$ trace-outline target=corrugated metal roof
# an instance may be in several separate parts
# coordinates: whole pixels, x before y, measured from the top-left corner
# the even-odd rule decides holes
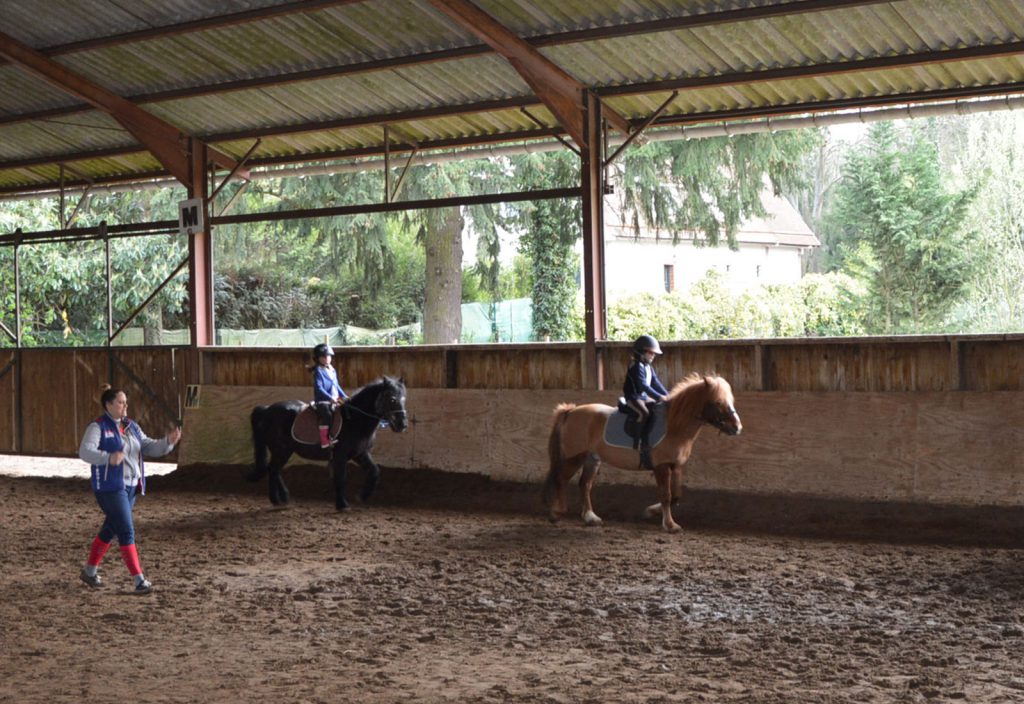
[[[294,161],[383,151],[385,121],[395,147],[415,143],[424,148],[546,134],[520,107],[524,106],[551,131],[559,125],[513,66],[426,0],[311,0],[304,5],[283,0],[134,0],[130,13],[114,0],[4,0],[0,31],[48,55],[56,62],[188,133],[209,140],[222,151],[239,158],[260,136],[255,161]],[[659,119],[662,124],[928,99],[1024,91],[1024,3],[1001,0],[839,0],[830,4],[814,0],[475,0],[475,4],[586,86],[605,96],[605,104],[637,124],[647,119],[675,89],[681,91]],[[161,170],[159,164],[115,120],[12,64],[0,65],[0,193],[54,185],[61,161],[93,179],[119,179]]]

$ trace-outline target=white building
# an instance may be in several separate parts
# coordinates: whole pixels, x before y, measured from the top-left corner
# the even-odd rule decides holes
[[[637,293],[661,293],[678,290],[685,291],[711,269],[716,269],[724,275],[731,288],[738,291],[762,284],[796,283],[802,277],[806,256],[821,243],[799,213],[788,201],[766,190],[761,198],[768,215],[743,222],[737,233],[738,251],[730,250],[724,243],[717,247],[695,245],[693,233],[685,233],[675,245],[671,233],[642,230],[638,238],[632,227],[623,224],[619,213],[606,206],[605,215],[605,285],[608,301]]]

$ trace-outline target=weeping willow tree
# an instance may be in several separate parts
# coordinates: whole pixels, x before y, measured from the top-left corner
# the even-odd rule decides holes
[[[425,250],[425,293],[422,326],[424,344],[446,344],[460,341],[462,328],[462,267],[464,256],[463,236],[468,224],[478,236],[477,268],[484,273],[485,286],[493,292],[498,287],[498,237],[495,212],[491,205],[434,208],[405,213],[406,222],[418,224],[418,238]],[[492,184],[500,186],[502,181],[499,165],[491,160],[477,159],[417,167],[409,171],[404,193],[409,199],[435,199],[483,192]]]
[[[737,247],[736,234],[742,221],[767,214],[761,199],[765,188],[770,186],[776,195],[796,188],[801,182],[801,159],[821,138],[818,130],[796,130],[776,133],[760,133],[684,141],[654,142],[628,151],[608,179],[619,188],[624,219],[638,235],[644,227],[670,233],[676,242],[686,233],[692,233],[696,243],[717,246],[723,241],[733,250]]]

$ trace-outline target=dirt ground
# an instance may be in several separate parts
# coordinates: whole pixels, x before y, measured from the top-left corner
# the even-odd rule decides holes
[[[686,530],[675,536],[631,517],[654,493],[632,496],[612,488],[594,497],[605,526],[585,529],[575,518],[551,525],[539,509],[537,488],[386,473],[375,504],[336,514],[323,469],[288,469],[294,504],[286,510],[272,509],[261,486],[243,483],[240,470],[195,469],[155,477],[135,510],[140,554],[155,591],[145,598],[129,594],[129,580],[115,548],[100,568],[108,586],[91,591],[76,578],[101,515],[83,478],[0,477],[0,702],[824,702],[1024,702],[1024,552],[1015,532],[986,536],[963,530],[947,539],[925,520],[919,534],[890,522],[891,536],[881,540],[865,519],[843,530],[823,512],[786,523],[777,509],[746,525],[721,519],[737,505],[698,496],[676,510]]]

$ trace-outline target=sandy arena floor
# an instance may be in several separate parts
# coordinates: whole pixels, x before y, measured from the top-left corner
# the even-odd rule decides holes
[[[536,489],[480,485],[460,499],[457,487],[425,491],[386,472],[377,504],[336,514],[323,470],[288,470],[294,505],[286,510],[272,510],[260,486],[245,484],[237,471],[183,471],[156,478],[135,510],[140,553],[155,593],[136,598],[115,549],[100,568],[108,586],[92,592],[76,576],[101,517],[85,480],[12,475],[9,467],[0,478],[0,702],[724,702],[1024,702],[1024,550],[1004,547],[792,537],[687,524],[682,535],[662,535],[657,524],[615,518],[592,530],[570,520],[552,526],[536,504]]]

